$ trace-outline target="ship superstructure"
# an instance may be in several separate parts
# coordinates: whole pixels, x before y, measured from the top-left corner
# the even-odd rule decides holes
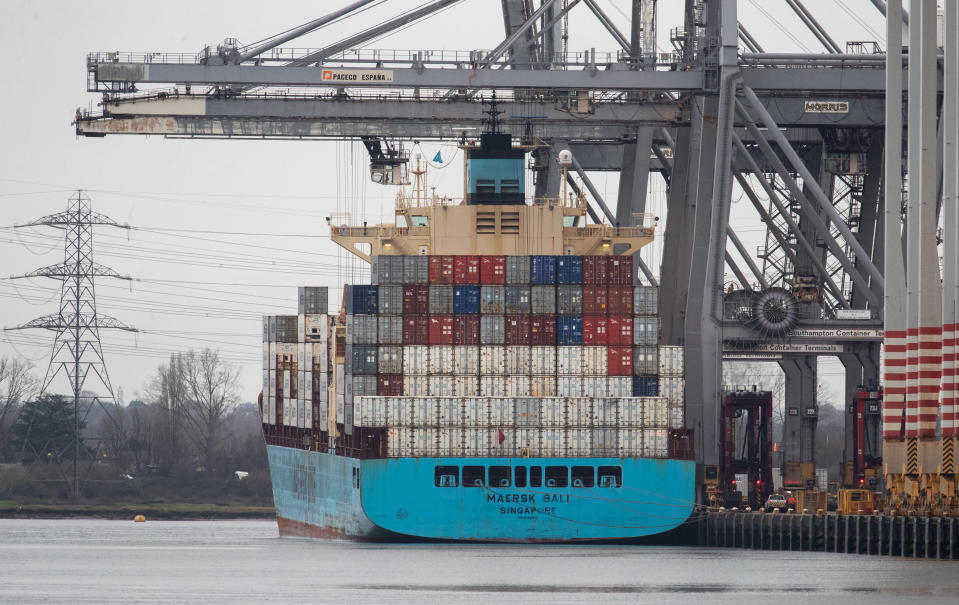
[[[683,349],[658,346],[657,288],[635,283],[632,255],[653,240],[653,220],[632,227],[588,224],[584,200],[565,191],[559,199],[526,198],[524,152],[494,128],[466,151],[465,200],[426,196],[422,168],[414,168],[415,190],[398,196],[394,224],[331,227],[331,239],[371,265],[371,284],[346,284],[338,313],[326,314],[326,288],[301,288],[298,315],[264,319],[264,391],[262,406],[279,525],[282,534],[378,539],[412,538],[520,542],[628,539],[667,531],[685,522],[694,508],[694,468],[691,432],[684,429]]]

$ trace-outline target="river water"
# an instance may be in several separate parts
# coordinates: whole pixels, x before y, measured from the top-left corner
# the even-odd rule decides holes
[[[505,603],[723,603],[776,605],[797,602],[838,605],[918,602],[959,603],[959,563],[853,555],[648,546],[375,545],[279,538],[273,521],[151,521],[144,523],[97,520],[0,520],[0,603],[316,603]]]

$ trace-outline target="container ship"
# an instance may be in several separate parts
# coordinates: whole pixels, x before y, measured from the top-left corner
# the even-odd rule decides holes
[[[432,540],[533,543],[630,540],[669,531],[686,522],[695,506],[695,466],[691,431],[684,428],[683,348],[659,346],[658,289],[636,283],[632,255],[654,239],[651,220],[630,228],[588,223],[585,199],[566,193],[553,199],[526,198],[524,152],[494,128],[466,150],[465,200],[427,196],[423,186],[397,196],[394,224],[331,227],[332,240],[370,264],[370,284],[345,284],[339,308],[329,311],[327,287],[300,287],[297,315],[264,317],[263,391],[260,402],[280,535],[377,541]],[[569,155],[560,155],[564,181]]]

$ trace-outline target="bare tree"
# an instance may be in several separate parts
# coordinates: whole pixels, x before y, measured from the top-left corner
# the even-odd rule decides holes
[[[215,462],[224,434],[224,419],[237,402],[237,383],[239,371],[220,357],[219,351],[206,348],[198,352],[190,351],[181,356],[184,372],[183,377],[189,394],[187,412],[184,416],[190,435],[207,471],[211,473],[215,471]]]
[[[160,365],[155,376],[147,387],[147,399],[154,405],[153,420],[150,427],[152,436],[151,441],[156,444],[155,461],[167,470],[178,468],[184,459],[184,448],[180,433],[185,423],[185,417],[189,394],[185,379],[184,354],[173,353],[168,362]]]
[[[11,428],[23,403],[33,398],[39,391],[40,381],[32,372],[33,366],[30,362],[19,358],[2,357],[0,361],[0,459],[6,462],[11,461],[16,455],[16,449],[12,447]]]

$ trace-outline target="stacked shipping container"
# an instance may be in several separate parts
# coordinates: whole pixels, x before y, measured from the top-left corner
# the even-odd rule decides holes
[[[300,287],[298,294],[298,316],[264,316],[263,321],[263,382],[261,407],[262,423],[304,429],[320,427],[324,430],[328,421],[328,367],[329,323],[327,313],[327,287]]]

